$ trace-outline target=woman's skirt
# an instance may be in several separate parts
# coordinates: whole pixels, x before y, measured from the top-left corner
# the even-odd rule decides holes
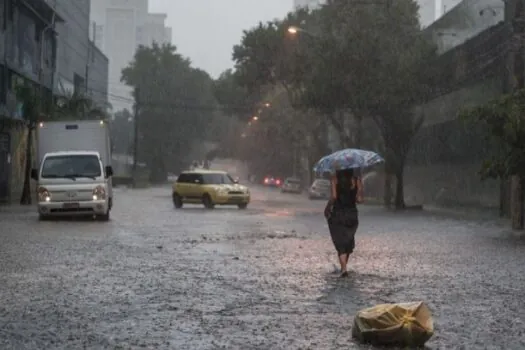
[[[358,227],[358,214],[357,209],[335,208],[334,209],[328,220],[328,224],[331,237],[335,247],[339,255],[347,254],[351,254],[355,247],[355,234]]]

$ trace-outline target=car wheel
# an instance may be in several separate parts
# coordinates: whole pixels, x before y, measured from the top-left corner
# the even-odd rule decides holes
[[[41,214],[39,214],[39,221],[49,221],[50,219],[51,218],[47,215]]]
[[[182,208],[183,206],[182,198],[176,193],[175,192],[172,196],[174,206],[178,209]]]
[[[207,194],[206,193],[203,197],[202,201],[205,207],[205,208],[210,209],[214,209],[215,206],[212,201],[211,197]]]
[[[242,204],[238,204],[238,208],[242,210],[246,209],[248,205],[248,203],[240,203]]]

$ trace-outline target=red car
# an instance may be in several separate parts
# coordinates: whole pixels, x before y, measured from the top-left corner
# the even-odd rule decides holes
[[[282,184],[282,180],[278,178],[271,176],[266,176],[263,181],[263,185],[271,187],[280,187]]]

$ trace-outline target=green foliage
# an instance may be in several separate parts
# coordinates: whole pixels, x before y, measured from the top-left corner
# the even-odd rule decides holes
[[[17,100],[23,103],[22,113],[22,117],[29,125],[34,126],[38,122],[40,113],[39,112],[39,98],[35,89],[28,85],[21,85],[16,88],[16,94]]]
[[[193,144],[205,141],[208,137],[210,132],[209,127],[217,112],[217,105],[214,93],[214,85],[212,79],[203,71],[192,67],[190,61],[176,52],[176,47],[169,45],[159,46],[155,44],[151,47],[138,47],[133,60],[122,72],[122,81],[134,88],[135,100],[138,101],[140,140],[138,147],[140,160],[146,162],[151,170],[151,180],[155,182],[165,180],[167,171],[178,172],[191,162],[188,155]]]
[[[460,114],[460,118],[467,122],[476,124],[483,123],[484,127],[487,131],[485,138],[486,142],[492,145],[492,150],[490,155],[482,164],[480,175],[484,178],[505,178],[510,176],[517,175],[524,179],[525,175],[525,90],[520,90],[514,93],[505,95],[484,105],[473,108],[463,110]]]
[[[68,92],[60,96],[56,97],[55,101],[56,105],[53,117],[60,120],[88,120],[105,119],[107,116],[105,109],[96,105],[92,99],[82,93],[76,92]]]

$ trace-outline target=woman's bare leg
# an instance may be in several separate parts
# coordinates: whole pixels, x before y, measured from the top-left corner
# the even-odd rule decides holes
[[[341,266],[341,270],[342,276],[346,276],[347,274],[347,270],[348,254],[343,254],[339,255],[339,261]]]

